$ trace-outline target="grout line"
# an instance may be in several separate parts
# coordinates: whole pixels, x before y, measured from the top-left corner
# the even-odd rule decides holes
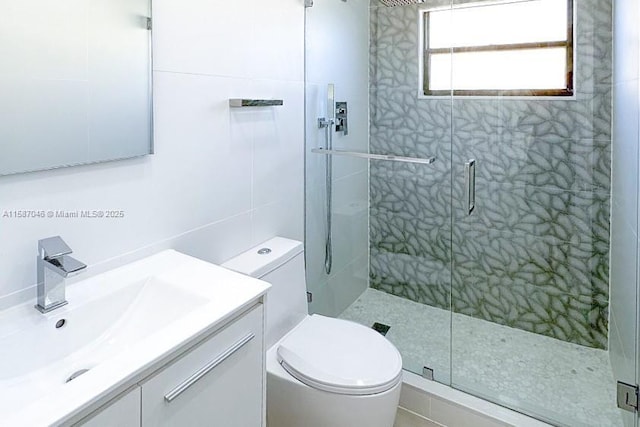
[[[398,407],[398,411],[403,411],[420,420],[422,424],[428,425],[428,427],[447,427],[445,425],[426,417],[422,415],[405,408],[400,405]],[[394,427],[408,427],[402,425],[394,425]],[[413,426],[408,426],[411,427],[415,427]],[[417,427],[421,427],[419,426],[414,426]]]
[[[159,69],[153,68],[153,72],[169,74],[185,75],[207,77],[223,78],[227,79],[236,80],[249,80],[257,82],[286,83],[298,83],[305,84],[304,78],[300,80],[282,79],[276,79],[258,78],[247,76],[230,75],[220,74],[214,74],[199,72],[193,72]]]

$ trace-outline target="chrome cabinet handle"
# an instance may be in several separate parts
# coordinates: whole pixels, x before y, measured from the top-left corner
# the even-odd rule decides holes
[[[235,353],[252,340],[255,336],[252,332],[234,344],[213,360],[192,375],[164,396],[165,401],[169,403],[171,402],[193,385]]]
[[[475,166],[476,162],[475,159],[471,159],[465,163],[465,178],[466,200],[466,204],[465,209],[467,209],[467,214],[470,215],[472,214],[475,208]]]

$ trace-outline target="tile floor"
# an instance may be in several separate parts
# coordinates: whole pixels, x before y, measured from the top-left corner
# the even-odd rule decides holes
[[[340,317],[371,326],[375,321],[391,326],[387,336],[398,348],[403,356],[405,369],[421,374],[423,365],[432,368],[436,380],[495,402],[521,411],[557,425],[578,426],[622,426],[622,421],[615,403],[615,390],[607,351],[589,348],[458,314],[451,315],[448,311],[421,304],[368,288]]]
[[[444,427],[443,425],[427,419],[421,416],[410,411],[400,407],[397,413],[395,422],[393,427]]]

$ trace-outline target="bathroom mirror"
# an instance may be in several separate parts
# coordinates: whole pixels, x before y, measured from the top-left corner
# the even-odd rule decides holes
[[[141,156],[152,153],[151,50],[151,0],[62,0],[53,2],[48,0],[0,0],[0,175],[5,175]]]

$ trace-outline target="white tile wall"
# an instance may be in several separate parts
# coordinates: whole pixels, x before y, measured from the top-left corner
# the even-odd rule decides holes
[[[304,130],[304,8],[302,0],[247,0],[242,2],[217,0],[153,0],[154,30],[155,155],[131,160],[0,178],[0,308],[34,298],[36,244],[38,239],[60,234],[91,269],[85,275],[167,248],[172,247],[213,262],[221,262],[250,247],[276,235],[303,240],[304,158],[303,146]],[[2,212],[14,209],[73,210],[113,209],[125,211],[125,218],[109,220],[57,219],[2,219]],[[283,98],[284,107],[232,110],[228,106],[228,97]]]

